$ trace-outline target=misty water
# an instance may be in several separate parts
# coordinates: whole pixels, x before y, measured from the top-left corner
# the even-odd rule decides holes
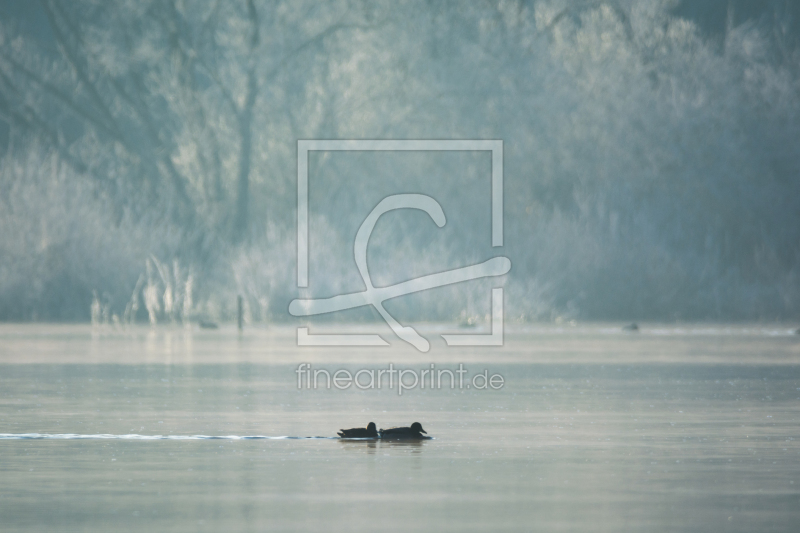
[[[800,521],[800,340],[788,326],[641,325],[639,333],[624,333],[617,324],[510,327],[503,348],[445,349],[434,325],[420,330],[433,344],[426,355],[387,335],[392,348],[297,348],[294,328],[197,330],[40,325],[0,325],[0,509],[3,531],[57,530],[250,531],[361,530],[474,531],[792,531]],[[485,370],[505,376],[502,389],[397,389],[298,390],[296,368],[301,361],[320,369],[430,368],[455,368],[461,363],[472,375]],[[341,441],[333,438],[337,429],[366,425],[369,420],[384,428],[419,421],[434,439],[421,442]],[[317,439],[233,439],[246,436],[283,437],[329,437]],[[228,438],[177,440],[198,435]]]

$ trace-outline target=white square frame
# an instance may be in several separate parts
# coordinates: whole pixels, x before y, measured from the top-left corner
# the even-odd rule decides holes
[[[491,169],[491,205],[492,247],[503,247],[503,140],[297,140],[297,288],[307,288],[309,277],[309,239],[308,156],[311,151],[490,151],[492,156]],[[492,333],[488,335],[442,335],[448,345],[503,345],[503,288],[493,288],[492,293]],[[298,345],[387,345],[378,335],[310,335],[307,328],[298,328]]]

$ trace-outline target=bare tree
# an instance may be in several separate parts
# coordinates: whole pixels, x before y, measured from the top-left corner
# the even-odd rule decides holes
[[[78,172],[91,174],[121,207],[134,199],[143,205],[161,204],[181,225],[202,227],[237,243],[247,237],[254,173],[267,171],[264,166],[254,167],[268,157],[265,139],[254,130],[276,132],[303,112],[291,103],[297,95],[307,97],[321,89],[335,90],[329,80],[320,80],[315,66],[330,60],[330,50],[347,51],[336,43],[356,31],[371,31],[378,25],[367,20],[363,6],[340,3],[328,5],[274,2],[223,2],[137,1],[106,3],[43,0],[39,3],[49,22],[50,39],[35,39],[5,31],[6,44],[0,48],[0,112],[19,135],[33,136],[59,152]]]

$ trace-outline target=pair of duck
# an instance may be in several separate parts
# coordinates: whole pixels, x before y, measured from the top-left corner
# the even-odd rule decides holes
[[[423,433],[427,434],[419,422],[415,422],[409,427],[395,427],[378,431],[374,422],[370,422],[366,428],[360,428],[342,429],[337,434],[342,438],[365,438],[389,440],[412,439],[430,439],[431,437],[422,435]]]

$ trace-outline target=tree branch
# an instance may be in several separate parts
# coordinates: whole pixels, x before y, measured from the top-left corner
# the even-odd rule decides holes
[[[59,48],[67,62],[72,68],[81,83],[87,90],[91,99],[99,111],[110,124],[116,125],[116,120],[95,86],[90,79],[88,73],[79,64],[76,51],[71,48],[67,41],[67,36],[62,31],[58,23],[54,7],[47,1],[41,0],[41,4],[45,10]],[[109,129],[119,129],[115,127],[109,127]],[[74,28],[70,29],[75,32]]]
[[[114,128],[110,128],[88,110],[84,109],[53,85],[45,81],[28,69],[23,65],[7,55],[6,53],[0,51],[0,55],[13,67],[34,83],[42,88],[44,92],[52,96],[78,116],[82,118],[118,141],[123,141],[120,133]]]

